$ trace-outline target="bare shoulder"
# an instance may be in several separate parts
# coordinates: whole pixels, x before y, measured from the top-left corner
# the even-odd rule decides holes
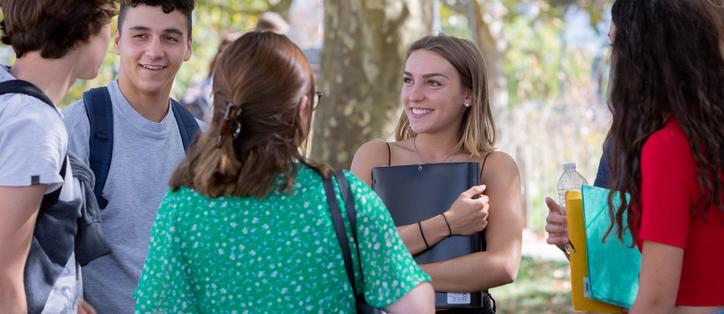
[[[484,160],[484,169],[482,169],[482,179],[486,182],[493,180],[498,180],[502,178],[515,178],[519,176],[519,171],[516,163],[510,155],[501,151],[494,151],[480,159],[481,166]],[[486,156],[488,160],[485,160]]]
[[[384,166],[388,165],[389,159],[389,148],[386,142],[379,140],[373,140],[360,146],[354,156],[350,170],[367,184],[371,186],[371,172],[374,167]]]
[[[385,165],[388,163],[389,149],[387,142],[380,140],[372,140],[360,146],[354,156],[354,161],[362,162],[376,166]]]

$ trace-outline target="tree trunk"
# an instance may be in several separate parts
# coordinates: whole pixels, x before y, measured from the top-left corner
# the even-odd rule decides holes
[[[320,90],[326,93],[317,112],[315,112],[311,155],[314,160],[326,162],[338,169],[349,168],[354,153],[360,145],[372,139],[390,137],[401,108],[399,97],[406,49],[411,42],[430,32],[431,8],[427,0],[381,0],[353,1],[325,0],[324,43],[322,51]]]
[[[288,16],[290,7],[292,3],[295,0],[289,0],[271,1],[267,0],[268,5],[269,7],[269,11],[271,11],[279,14],[287,20],[288,20]]]
[[[518,165],[520,173],[522,186],[522,197],[521,201],[525,226],[528,226],[528,198],[528,165],[524,159],[526,147],[520,145],[521,141],[514,140],[516,135],[510,127],[513,123],[508,98],[508,88],[503,66],[505,59],[505,48],[507,44],[502,33],[504,18],[507,13],[503,4],[498,0],[475,0],[470,3],[469,20],[474,39],[482,53],[486,62],[493,117],[496,124],[496,144],[497,148],[512,155]]]

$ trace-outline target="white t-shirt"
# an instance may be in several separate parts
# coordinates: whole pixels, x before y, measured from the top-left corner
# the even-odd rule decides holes
[[[65,180],[60,175],[61,166],[66,157],[68,146],[68,137],[61,112],[35,97],[22,94],[0,94],[0,186],[11,187],[24,187],[39,184],[48,184],[46,195],[62,187],[59,199],[67,201],[77,198],[80,192],[75,187],[78,183],[73,178],[70,163],[66,165]],[[76,313],[77,299],[82,293],[80,281],[80,273],[73,253],[50,293],[44,309],[42,313]],[[15,79],[5,67],[0,66],[0,82]]]

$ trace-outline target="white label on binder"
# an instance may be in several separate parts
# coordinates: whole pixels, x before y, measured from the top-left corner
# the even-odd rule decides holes
[[[469,293],[447,293],[447,303],[450,304],[470,304],[471,300],[471,294]]]

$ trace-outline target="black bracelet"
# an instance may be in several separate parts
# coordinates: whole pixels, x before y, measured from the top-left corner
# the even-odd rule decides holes
[[[453,235],[450,224],[449,223],[446,217],[444,212],[441,214],[444,219],[445,222],[449,231],[449,237],[451,237]]]
[[[428,242],[427,242],[421,225],[421,221],[417,221],[419,222],[417,223],[420,231],[420,233],[425,244],[427,249],[429,249],[430,248]]]

